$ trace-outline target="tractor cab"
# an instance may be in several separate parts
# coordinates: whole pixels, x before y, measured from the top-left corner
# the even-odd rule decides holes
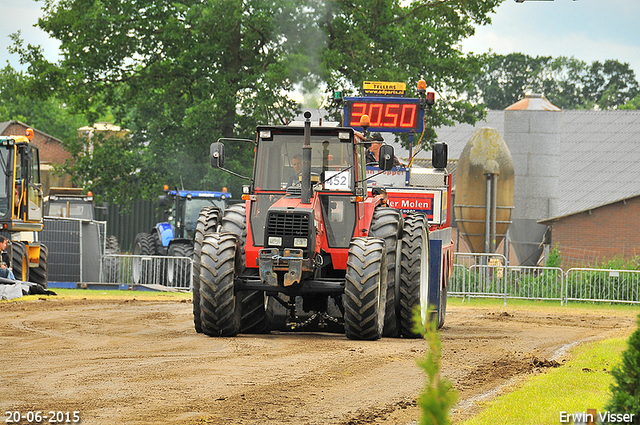
[[[256,258],[261,247],[276,249],[281,255],[284,250],[301,250],[305,260],[330,263],[346,268],[346,251],[353,236],[367,234],[368,220],[361,220],[365,213],[371,214],[374,206],[372,198],[367,201],[366,164],[366,141],[363,135],[350,128],[311,126],[308,116],[304,126],[258,126],[257,131],[253,184],[244,188],[244,199],[250,200],[248,229],[251,245],[247,245],[247,264],[256,264]],[[218,141],[212,145],[212,165],[224,165],[224,146]],[[393,147],[385,146],[384,158],[393,158]],[[382,169],[392,167],[392,161],[382,162]],[[215,164],[218,158],[222,160],[222,164]],[[370,207],[364,207],[365,200]]]
[[[171,240],[178,239],[182,239],[193,240],[199,214],[202,208],[214,206],[224,211],[232,194],[225,191],[207,191],[169,190],[168,186],[165,186],[165,195],[159,196],[159,204],[162,206],[169,206],[169,209],[165,212],[169,213],[168,222],[156,224],[161,236],[162,246],[166,248]]]
[[[303,235],[315,236],[316,231],[307,227],[314,224],[314,209],[311,204],[312,197],[319,202],[320,209],[325,217],[325,230],[331,246],[347,247],[354,230],[356,219],[356,204],[352,198],[358,192],[362,198],[366,193],[365,170],[361,165],[365,163],[364,158],[365,149],[362,144],[357,144],[353,129],[314,128],[309,138],[309,145],[305,149],[303,141],[303,129],[294,127],[259,127],[258,132],[253,188],[255,201],[251,203],[250,222],[254,243],[258,246],[272,246],[300,248],[304,241]],[[284,216],[299,216],[294,223],[308,222],[306,230],[300,229],[294,231],[300,238],[282,242],[276,222],[289,220]],[[310,159],[305,167],[304,152],[307,148]],[[309,240],[304,243],[305,250],[314,248]]]
[[[92,192],[84,193],[84,189],[80,188],[52,187],[49,191],[49,195],[44,198],[45,215],[51,217],[57,217],[72,218],[86,220],[94,220],[96,208]]]

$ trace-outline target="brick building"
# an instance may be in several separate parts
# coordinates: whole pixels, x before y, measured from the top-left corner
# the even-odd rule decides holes
[[[633,259],[640,255],[640,196],[630,198],[564,216],[546,220],[542,223],[550,226],[552,237],[551,244],[559,250],[563,259],[562,265],[565,270],[572,267],[594,266],[604,261],[616,258]]]
[[[61,186],[70,187],[70,176],[55,176],[53,173],[53,164],[62,164],[66,159],[70,159],[71,155],[62,147],[62,141],[48,134],[34,128],[34,136],[31,141],[39,150],[41,169],[41,173],[44,195],[48,195],[49,189],[51,187]],[[13,120],[13,121],[0,122],[0,135],[4,136],[15,135],[25,135],[26,129],[31,127],[21,122]]]

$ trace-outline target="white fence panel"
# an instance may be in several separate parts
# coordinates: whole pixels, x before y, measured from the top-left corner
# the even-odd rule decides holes
[[[185,257],[177,257],[138,255],[115,255],[109,254],[102,257],[100,276],[100,283],[113,283],[135,285],[147,285],[151,284],[177,288],[191,289],[193,276],[193,262],[191,258]]]
[[[603,269],[573,268],[566,272],[566,282],[565,301],[584,301],[601,302],[624,303],[640,303],[640,271]]]
[[[580,268],[573,268],[565,272],[559,267],[519,266],[505,266],[507,260],[500,254],[488,254],[456,253],[453,276],[450,280],[448,294],[452,296],[504,298],[505,304],[508,298],[517,299],[548,300],[559,301],[566,306],[566,301],[608,302],[617,303],[640,303],[640,271]]]
[[[555,267],[521,266],[511,266],[506,268],[506,276],[507,298],[522,299],[549,300],[562,301],[564,277],[564,273],[562,269]]]

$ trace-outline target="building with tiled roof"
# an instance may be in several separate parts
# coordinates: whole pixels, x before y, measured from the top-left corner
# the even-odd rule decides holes
[[[54,137],[33,127],[34,132],[34,136],[31,142],[38,147],[41,167],[41,174],[44,194],[47,195],[50,187],[59,186],[70,186],[70,176],[58,176],[53,173],[53,166],[63,164],[66,160],[71,158],[70,152],[65,151],[61,140]],[[24,135],[26,131],[30,126],[19,121],[13,120],[12,121],[0,122],[0,135],[4,136],[15,135]]]

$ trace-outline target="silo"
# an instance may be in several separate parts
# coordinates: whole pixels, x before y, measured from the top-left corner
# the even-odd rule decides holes
[[[504,139],[512,155],[515,174],[513,223],[509,229],[509,237],[518,261],[520,265],[535,265],[539,259],[542,252],[542,241],[548,226],[540,225],[537,221],[558,215],[558,193],[560,144],[559,133],[561,118],[561,109],[552,104],[542,94],[531,94],[505,109]]]
[[[509,149],[496,129],[486,127],[476,130],[460,155],[457,167],[455,211],[456,219],[461,234],[469,244],[473,252],[482,253],[495,252],[495,248],[503,239],[509,225],[513,208],[514,174],[514,166]]]

